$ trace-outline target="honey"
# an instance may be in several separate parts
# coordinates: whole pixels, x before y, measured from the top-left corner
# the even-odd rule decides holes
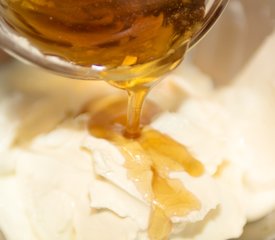
[[[45,54],[58,56],[66,60],[79,65],[87,66],[96,65],[107,66],[113,68],[124,65],[129,65],[144,64],[163,57],[176,49],[180,45],[188,41],[193,33],[199,26],[204,16],[204,0],[91,0],[1,0],[1,14],[10,26],[22,35],[25,36]]]
[[[190,192],[184,187],[183,183],[178,180],[169,178],[169,173],[174,172],[183,171],[194,177],[200,176],[204,171],[203,165],[190,154],[185,147],[169,137],[155,130],[145,127],[140,136],[134,139],[125,138],[122,134],[124,126],[122,125],[126,120],[125,116],[126,112],[121,99],[117,99],[113,98],[112,101],[104,99],[102,101],[108,104],[103,104],[99,101],[91,106],[89,110],[91,114],[90,128],[91,134],[97,137],[107,139],[116,145],[125,158],[125,168],[127,169],[129,179],[133,181],[144,198],[151,206],[151,214],[148,235],[151,240],[167,240],[172,229],[171,217],[182,217],[195,210],[199,210],[201,206],[199,200]],[[144,107],[146,119],[144,121],[147,125],[154,115],[149,110],[155,108],[151,103],[149,107]],[[104,108],[96,107],[97,103]],[[105,117],[107,112],[108,119]]]

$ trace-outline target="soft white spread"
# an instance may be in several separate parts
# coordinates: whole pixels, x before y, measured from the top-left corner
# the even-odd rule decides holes
[[[105,140],[95,138],[88,133],[86,127],[89,117],[79,113],[85,103],[117,91],[102,83],[78,82],[57,77],[18,65],[14,65],[1,72],[0,109],[0,228],[9,240],[88,240],[95,239],[146,240],[150,214],[150,207],[136,188],[134,183],[128,179],[123,156],[115,146]],[[177,217],[172,218],[173,228],[170,239],[175,240],[193,239],[200,240],[224,240],[240,236],[247,221],[260,218],[275,208],[275,149],[273,145],[275,141],[275,86],[272,78],[275,74],[271,68],[262,70],[258,67],[264,59],[275,55],[272,43],[275,39],[275,34],[266,44],[235,82],[223,89],[214,90],[209,79],[190,66],[187,76],[179,70],[170,77],[149,96],[153,101],[166,103],[162,107],[173,107],[178,110],[169,113],[165,112],[152,123],[152,127],[168,135],[186,146],[193,155],[205,165],[205,174],[200,177],[192,177],[184,172],[172,172],[169,177],[179,179],[201,202],[201,209],[181,218]]]

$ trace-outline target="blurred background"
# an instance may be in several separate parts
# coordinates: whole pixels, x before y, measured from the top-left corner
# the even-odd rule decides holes
[[[266,39],[275,29],[275,0],[230,0],[230,3],[220,19],[208,34],[192,51],[192,61],[204,72],[213,77],[216,86],[223,86],[227,84],[238,75],[262,45]],[[265,218],[255,223],[250,223],[246,228],[241,240],[275,240],[275,211]],[[270,67],[274,67],[274,63],[270,63]],[[274,46],[275,49],[275,41]]]
[[[0,49],[0,63],[1,63],[11,60],[11,58],[4,52]]]
[[[214,27],[208,34],[193,50],[193,61],[198,66],[206,73],[212,76],[218,85],[225,84],[232,80],[248,62],[249,60],[262,44],[268,35],[271,34],[275,26],[275,0],[230,0],[228,7]]]

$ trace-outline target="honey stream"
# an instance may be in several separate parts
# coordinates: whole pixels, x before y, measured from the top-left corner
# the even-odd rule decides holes
[[[110,141],[118,147],[125,158],[125,166],[128,171],[128,176],[135,184],[137,188],[151,207],[151,213],[148,233],[150,240],[164,240],[168,239],[172,229],[171,217],[179,217],[184,216],[192,211],[200,209],[200,203],[198,199],[184,187],[183,183],[178,180],[169,178],[170,172],[183,171],[195,177],[200,176],[204,170],[203,165],[195,159],[191,155],[184,146],[175,141],[170,137],[148,127],[144,128],[140,136],[132,139],[125,137],[123,133],[126,120],[126,109],[127,103],[126,99],[112,96],[101,101],[97,101],[89,106],[87,110],[91,113],[91,120],[89,126],[91,134],[97,137],[106,139]],[[148,103],[144,108],[142,123],[148,125],[153,116],[158,112],[157,108],[153,103]]]

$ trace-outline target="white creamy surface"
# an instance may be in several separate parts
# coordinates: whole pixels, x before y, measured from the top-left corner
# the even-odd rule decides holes
[[[137,190],[133,182],[127,178],[127,170],[123,167],[125,159],[116,147],[107,141],[90,136],[86,128],[89,117],[79,113],[87,102],[117,92],[103,83],[78,82],[57,77],[16,64],[1,72],[0,109],[0,227],[9,240],[88,240],[95,239],[146,240],[150,213],[150,207]],[[163,108],[178,109],[172,112],[164,112],[152,123],[152,127],[170,136],[187,147],[191,153],[205,165],[206,172],[200,177],[192,177],[184,172],[175,172],[170,174],[171,178],[179,179],[187,189],[199,199],[202,206],[199,211],[194,211],[182,218],[172,217],[174,225],[170,239],[175,240],[193,239],[200,240],[224,240],[240,236],[246,221],[260,218],[275,208],[275,149],[273,145],[275,138],[275,99],[274,70],[256,67],[275,55],[273,44],[275,34],[267,41],[265,45],[236,81],[226,88],[214,90],[209,80],[195,69],[187,66],[186,75],[179,69],[151,94],[150,99],[158,103],[163,102]]]

